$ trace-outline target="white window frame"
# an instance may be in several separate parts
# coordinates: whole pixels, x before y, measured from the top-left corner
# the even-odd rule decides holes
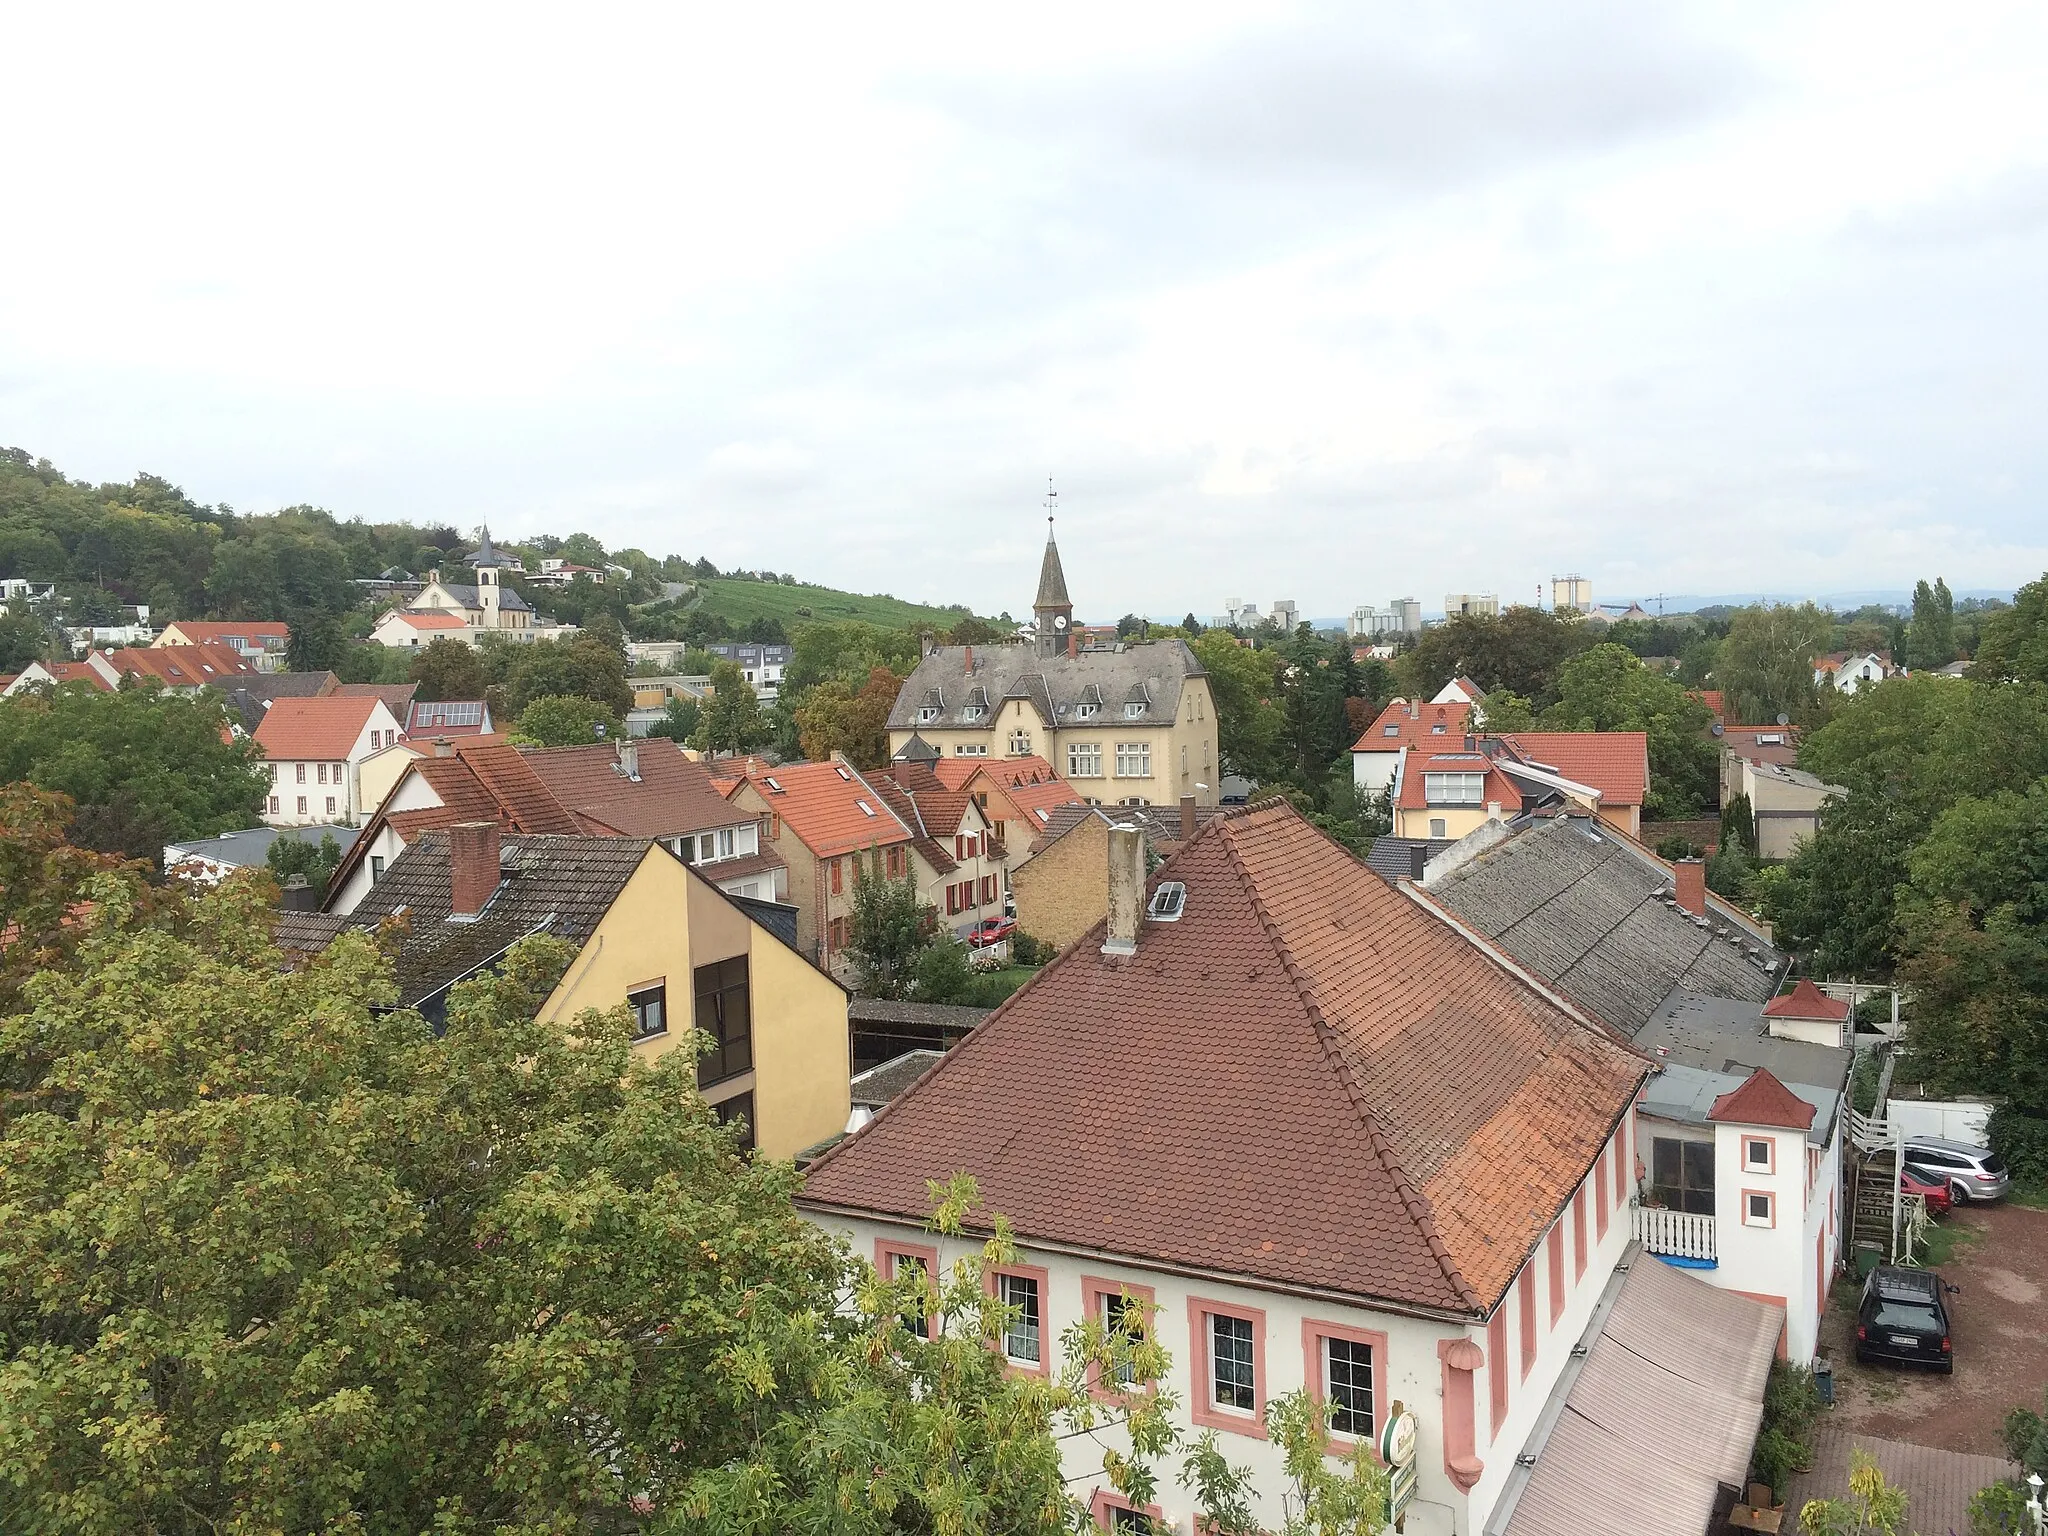
[[[986,744],[957,743],[954,748],[954,756],[959,757],[986,757],[988,753],[988,748]]]
[[[1119,742],[1115,744],[1115,778],[1151,778],[1151,742]]]
[[[1425,804],[1432,806],[1478,807],[1484,803],[1484,771],[1430,771],[1423,774]]]
[[[1102,744],[1098,742],[1068,743],[1068,777],[1073,778],[1103,778],[1103,761]]]

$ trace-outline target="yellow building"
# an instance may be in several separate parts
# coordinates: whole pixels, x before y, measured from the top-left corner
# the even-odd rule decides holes
[[[1192,794],[1200,805],[1217,804],[1220,767],[1214,701],[1206,672],[1185,642],[1179,639],[1087,649],[1080,646],[1056,545],[1049,534],[1042,567],[1030,644],[931,647],[904,684],[887,721],[892,756],[921,739],[943,758],[1043,757],[1084,798],[1097,804],[1166,805]]]
[[[694,1044],[693,1027],[712,1041],[697,1065],[698,1088],[722,1120],[744,1123],[750,1143],[764,1155],[786,1159],[844,1130],[850,1110],[851,1048],[845,991],[795,949],[794,910],[782,904],[730,896],[652,839],[554,836],[501,837],[496,822],[473,822],[421,833],[350,914],[282,914],[277,936],[281,948],[304,952],[320,949],[344,928],[371,929],[403,909],[408,929],[395,963],[401,1001],[440,1025],[452,985],[497,961],[512,944],[537,932],[568,940],[578,951],[539,1016],[567,1027],[586,1009],[629,1008],[635,1021],[635,1053],[650,1060]]]

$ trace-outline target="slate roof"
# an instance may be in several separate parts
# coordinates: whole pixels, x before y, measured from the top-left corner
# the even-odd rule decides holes
[[[1413,852],[1418,849],[1423,850],[1425,862],[1456,844],[1454,839],[1409,838],[1387,835],[1375,839],[1366,857],[1367,866],[1388,880],[1414,878]]]
[[[1638,1099],[1638,1114],[1674,1122],[1710,1127],[1710,1113],[1716,1102],[1740,1087],[1747,1080],[1746,1073],[1730,1073],[1668,1063],[1648,1080]],[[1785,1084],[1788,1090],[1813,1108],[1814,1116],[1806,1137],[1809,1144],[1824,1147],[1835,1123],[1841,1095],[1832,1089],[1816,1084]]]
[[[1188,886],[1182,917],[1145,926],[1131,958],[1102,955],[1102,924],[1060,956],[870,1124],[809,1168],[804,1204],[915,1221],[928,1215],[927,1176],[956,1169],[976,1176],[987,1212],[1004,1212],[1024,1242],[1038,1239],[1476,1317],[1490,1310],[1594,1162],[1649,1066],[1602,1030],[1551,1001],[1429,909],[1395,891],[1281,802],[1217,817],[1157,873]]]
[[[1786,958],[1729,908],[1710,900],[1711,919],[1699,921],[1669,900],[1675,877],[1667,866],[1610,827],[1578,815],[1532,820],[1461,866],[1434,865],[1426,878],[1427,895],[1565,993],[1577,1004],[1625,1033],[1634,1033],[1675,990],[1741,999],[1754,1011],[1773,995]]]
[[[1841,1091],[1853,1066],[1854,1049],[1770,1036],[1756,1004],[1675,990],[1635,1033],[1635,1044],[1660,1062],[1746,1076],[1754,1068],[1765,1067],[1782,1082]]]
[[[501,842],[501,864],[507,876],[473,921],[450,922],[451,876],[448,832],[425,831],[397,858],[338,928],[376,929],[385,919],[402,913],[407,929],[394,965],[401,1006],[417,1006],[504,952],[520,939],[541,931],[579,945],[588,938],[655,843],[648,839],[571,836],[507,837]],[[318,926],[301,924],[288,931],[299,940],[317,934]]]
[[[382,700],[390,710],[402,730],[405,725],[418,687],[418,683],[341,683],[333,692],[348,697],[374,697]]]
[[[443,581],[440,586],[453,599],[467,608],[481,611],[483,606],[478,587],[472,584],[456,584]],[[499,608],[506,611],[531,611],[528,603],[514,588],[500,584]]]
[[[1793,1092],[1766,1069],[1758,1067],[1740,1086],[1716,1099],[1708,1112],[1708,1118],[1714,1122],[1805,1130],[1811,1127],[1816,1117],[1816,1106]]]
[[[334,693],[341,685],[332,671],[299,671],[295,672],[259,673],[227,679],[213,685],[225,698],[237,715],[246,731],[253,734],[262,721],[268,703],[285,697],[316,697]]]
[[[265,865],[271,845],[279,840],[302,841],[317,848],[324,837],[331,836],[344,855],[359,837],[359,829],[335,825],[303,828],[254,827],[211,838],[190,839],[167,846],[164,858],[167,867],[177,862],[179,856],[209,861],[238,868]]]
[[[889,730],[979,728],[987,723],[960,718],[973,690],[983,690],[993,705],[1014,697],[1029,700],[1046,725],[1075,725],[1073,708],[1092,684],[1106,700],[1123,700],[1141,686],[1151,705],[1138,724],[1169,724],[1179,711],[1181,688],[1187,678],[1207,675],[1185,641],[1174,639],[1047,657],[1026,646],[939,647],[925,655],[901,688],[887,720]],[[1103,724],[1122,723],[1117,704],[1104,702]],[[917,713],[928,704],[940,710],[935,720],[920,721]],[[970,649],[975,670],[966,671]]]
[[[1034,604],[1034,608],[1072,607],[1064,578],[1063,569],[1053,534],[1049,526],[1047,543],[1042,559],[1040,578]]]
[[[797,934],[799,909],[792,904],[755,897],[738,896],[727,893],[727,899],[744,911],[758,923],[776,936],[791,949],[799,949]],[[714,868],[705,875],[715,884],[718,877]]]
[[[380,702],[376,697],[348,696],[337,693],[313,697],[288,697],[275,700],[254,734],[255,741],[264,747],[267,757],[275,761],[326,759],[340,761],[348,757]]]

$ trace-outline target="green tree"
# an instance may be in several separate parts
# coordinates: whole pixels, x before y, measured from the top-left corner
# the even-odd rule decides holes
[[[1943,579],[1938,577],[1931,587],[1924,579],[1917,583],[1912,605],[1912,616],[1905,651],[1905,663],[1915,670],[1943,668],[1957,660],[1953,598]]]
[[[1813,682],[1812,663],[1826,648],[1833,628],[1828,614],[1808,604],[1745,608],[1735,615],[1717,653],[1713,679],[1724,694],[1733,720],[1771,723],[1781,715],[1803,726],[1819,718],[1819,702]]]
[[[945,1004],[962,1002],[973,987],[975,975],[965,946],[949,937],[936,937],[926,944],[911,963],[908,995],[917,1001]]]
[[[1558,701],[1543,714],[1544,723],[1549,729],[1569,731],[1641,731],[1646,734],[1651,781],[1643,810],[1657,820],[1690,815],[1717,797],[1718,755],[1708,732],[1712,713],[1669,677],[1651,671],[1622,646],[1604,642],[1568,660],[1557,672]]]
[[[801,755],[812,761],[825,761],[837,750],[862,769],[879,768],[888,762],[887,718],[901,687],[901,678],[877,666],[857,693],[839,678],[832,678],[813,688],[793,712],[798,727]]]
[[[833,677],[856,689],[864,685],[878,666],[906,678],[920,659],[919,637],[906,630],[893,630],[856,621],[805,624],[796,631],[790,662],[783,676],[781,690],[785,697],[799,698],[805,691]]]
[[[1198,637],[1205,632],[1205,626],[1198,621],[1191,610],[1184,618],[1180,626],[1186,636],[1190,638]]]
[[[1803,1536],[1907,1536],[1907,1498],[1903,1491],[1889,1484],[1873,1456],[1867,1451],[1857,1447],[1852,1450],[1848,1498],[1808,1500],[1799,1511],[1799,1529]]]
[[[1278,704],[1280,659],[1277,652],[1247,648],[1228,632],[1213,629],[1189,644],[1207,674],[1215,706],[1221,770],[1261,782],[1277,773],[1284,721]]]
[[[768,726],[755,693],[734,662],[719,660],[710,671],[712,695],[704,707],[698,735],[703,750],[710,752],[744,753],[754,750],[768,738]]]
[[[419,685],[416,697],[422,701],[479,700],[485,697],[486,683],[483,668],[475,648],[464,641],[443,637],[432,641],[411,659],[410,679]]]
[[[1572,617],[1517,605],[1497,617],[1459,616],[1425,630],[1414,647],[1397,658],[1394,673],[1405,697],[1428,699],[1455,677],[1468,676],[1489,693],[1501,687],[1529,700],[1539,712],[1555,701],[1558,672],[1567,660],[1596,643],[1592,627]]]
[[[621,718],[632,708],[633,692],[626,677],[623,656],[598,640],[580,636],[568,642],[546,642],[481,650],[478,656],[488,675],[494,659],[508,666],[502,700],[505,711],[522,715],[528,703],[541,697],[575,695],[603,704]]]
[[[270,777],[252,740],[226,737],[228,718],[221,700],[211,694],[164,694],[133,685],[107,693],[76,682],[53,690],[31,689],[0,703],[0,782],[22,781],[67,795],[76,807],[71,836],[84,847],[157,862],[166,843],[255,825]]]
[[[1970,676],[1974,679],[1989,682],[2018,681],[2048,684],[2048,573],[2017,591],[2012,606],[1985,619]]]
[[[273,841],[266,855],[266,865],[281,885],[293,875],[303,876],[316,897],[322,895],[342,857],[341,849],[331,832],[324,833],[317,844],[308,838],[284,832]]]
[[[0,613],[0,674],[17,674],[31,662],[49,659],[51,634],[48,627],[32,613]]]
[[[679,695],[669,698],[664,717],[649,727],[648,736],[666,738],[685,745],[695,736],[701,725],[702,707],[698,701],[686,696]]]
[[[913,877],[889,878],[884,871],[879,851],[872,849],[866,857],[854,854],[854,885],[846,951],[855,972],[855,990],[864,996],[890,998],[902,996],[922,952],[931,944],[937,930],[936,910],[921,900]]]
[[[518,718],[516,735],[526,742],[545,747],[584,745],[599,741],[616,741],[624,736],[624,725],[619,716],[603,703],[576,695],[543,696],[530,702]]]
[[[1479,712],[1480,724],[1490,732],[1511,733],[1519,731],[1532,731],[1538,728],[1537,717],[1529,701],[1509,689],[1503,688],[1488,693]]]
[[[1721,845],[1737,847],[1747,856],[1755,858],[1759,848],[1754,812],[1748,795],[1739,792],[1727,800],[1721,809],[1719,841]]]

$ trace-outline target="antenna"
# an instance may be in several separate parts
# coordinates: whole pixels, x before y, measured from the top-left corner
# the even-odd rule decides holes
[[[1050,539],[1052,526],[1057,509],[1057,494],[1052,477],[1048,476],[1048,488],[1045,503]]]

